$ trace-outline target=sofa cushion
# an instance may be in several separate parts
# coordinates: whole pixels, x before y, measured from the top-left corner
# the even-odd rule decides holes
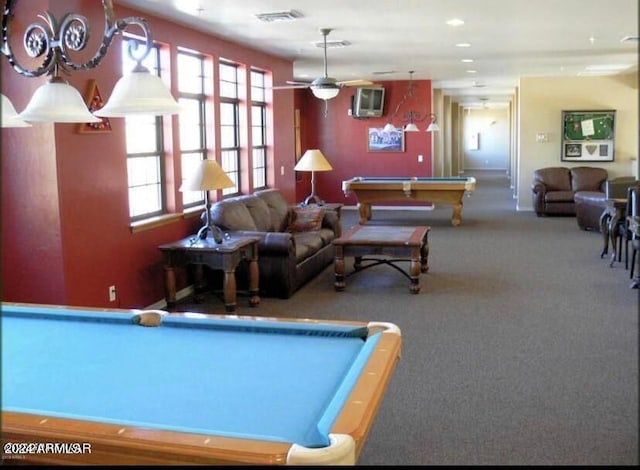
[[[294,207],[292,219],[287,231],[294,232],[298,232],[317,231],[321,228],[324,215],[324,209],[313,207]]]
[[[286,231],[286,229],[289,224],[289,205],[280,192],[276,189],[266,189],[257,191],[254,194],[263,200],[266,204],[271,214],[271,220],[272,226],[269,231],[281,232]]]
[[[271,218],[271,212],[263,199],[255,196],[250,196],[245,201],[246,206],[252,217],[257,230],[260,231],[269,232],[273,231],[273,224]]]
[[[536,170],[534,173],[534,184],[538,181],[543,183],[545,186],[547,191],[572,191],[570,173],[567,167],[549,167]]]
[[[607,169],[591,167],[575,167],[571,169],[571,187],[574,192],[581,191],[603,191],[604,187],[604,184],[608,177]]]
[[[240,196],[218,202],[212,206],[210,211],[212,224],[213,223],[225,230],[233,231],[246,230],[256,231],[257,229],[252,216],[246,205],[246,200],[252,196]]]
[[[571,191],[554,191],[545,193],[544,202],[574,202],[574,193]]]
[[[322,239],[317,231],[307,231],[294,234],[296,249],[296,261],[300,262],[317,252],[325,245]]]

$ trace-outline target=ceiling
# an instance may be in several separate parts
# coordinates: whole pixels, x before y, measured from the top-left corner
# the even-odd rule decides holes
[[[372,81],[407,80],[412,70],[414,80],[431,79],[434,86],[465,106],[502,106],[511,98],[520,77],[593,75],[637,71],[638,53],[638,0],[414,0],[116,0],[115,14],[118,18],[117,4],[125,5],[292,60],[294,64],[294,79],[309,81],[324,75],[323,54],[321,28],[332,28],[327,41],[347,41],[349,46],[327,48],[328,75],[339,80],[367,79]],[[295,21],[262,22],[255,15],[263,13],[288,12],[293,10],[301,15]],[[445,22],[455,18],[463,20],[464,25],[450,26]],[[461,43],[469,43],[469,47],[456,47]],[[631,36],[636,40],[620,41]]]

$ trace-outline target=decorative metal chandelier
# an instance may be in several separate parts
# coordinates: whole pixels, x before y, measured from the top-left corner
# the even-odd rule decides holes
[[[439,127],[436,122],[437,118],[435,114],[426,112],[426,105],[423,104],[424,111],[419,111],[411,110],[403,112],[401,119],[407,123],[402,129],[406,132],[417,132],[420,130],[416,124],[416,122],[423,122],[427,117],[430,118],[430,123],[426,130],[428,132],[438,131]],[[412,81],[412,78],[414,71],[409,71],[410,76],[408,89],[403,98],[396,107],[393,114],[392,114],[389,122],[384,126],[384,130],[389,132],[399,129],[393,124],[393,120],[397,117],[400,110],[405,104],[410,102],[415,96],[415,86]]]
[[[2,44],[1,51],[16,72],[26,77],[51,76],[50,80],[36,90],[25,110],[17,114],[10,114],[13,106],[2,107],[2,127],[14,127],[23,126],[25,122],[74,122],[87,123],[100,121],[99,117],[124,117],[137,114],[161,115],[178,113],[180,108],[166,86],[158,76],[150,73],[141,63],[152,49],[153,42],[150,29],[146,20],[138,16],[115,20],[112,0],[102,0],[105,21],[102,41],[94,56],[83,63],[76,63],[69,53],[83,51],[89,41],[90,30],[87,18],[79,14],[66,13],[59,22],[49,11],[45,16],[38,15],[44,22],[33,22],[24,31],[23,44],[27,55],[34,59],[42,58],[42,62],[36,69],[27,69],[20,64],[12,49],[10,40],[13,16],[19,0],[6,0],[2,21]],[[116,84],[110,98],[104,106],[93,114],[88,110],[80,93],[62,78],[61,74],[69,75],[74,71],[85,71],[97,67],[106,55],[114,37],[119,33],[123,33],[130,26],[136,26],[141,30],[144,38],[142,48],[137,41],[129,41],[128,54],[137,63],[132,72],[120,78]],[[2,101],[12,104],[3,94]]]

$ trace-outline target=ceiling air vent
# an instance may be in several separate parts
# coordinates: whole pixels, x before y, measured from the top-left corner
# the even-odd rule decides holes
[[[347,41],[341,40],[327,40],[326,43],[326,47],[329,48],[340,48],[349,46],[351,43]],[[316,42],[312,42],[315,46],[320,48],[324,48],[324,41],[320,41]]]
[[[259,19],[264,22],[294,21],[299,18],[303,16],[301,13],[294,10],[289,10],[291,11],[277,12],[263,13],[254,15]]]

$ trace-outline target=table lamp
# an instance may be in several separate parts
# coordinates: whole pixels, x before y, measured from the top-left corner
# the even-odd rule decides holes
[[[211,203],[209,196],[209,191],[231,187],[235,186],[233,182],[215,160],[203,159],[196,171],[182,184],[179,190],[182,192],[187,191],[205,191],[206,223],[197,233],[198,239],[205,239],[210,230],[216,243],[222,243],[223,239],[223,235],[220,228],[211,223],[210,214]]]
[[[321,151],[317,149],[312,149],[306,151],[302,157],[295,166],[293,170],[300,171],[311,171],[311,194],[304,200],[303,205],[307,205],[314,201],[319,205],[325,204],[317,195],[315,191],[315,171],[329,171],[333,169]]]

